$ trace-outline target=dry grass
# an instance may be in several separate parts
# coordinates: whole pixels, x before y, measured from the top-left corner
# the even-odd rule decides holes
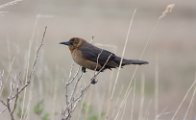
[[[107,18],[102,22],[96,19],[80,19],[80,25],[78,19],[63,17],[59,19],[44,17],[40,14],[34,19],[32,23],[27,25],[32,29],[25,29],[24,33],[20,36],[20,31],[14,30],[16,32],[13,36],[10,29],[0,33],[1,40],[3,37],[2,33],[7,32],[9,37],[5,41],[1,41],[1,46],[4,52],[0,52],[1,57],[0,70],[0,94],[2,101],[6,100],[13,88],[21,77],[22,83],[27,83],[31,69],[34,65],[32,56],[37,54],[35,50],[40,43],[36,40],[41,38],[41,31],[46,23],[49,27],[43,49],[37,59],[38,61],[35,73],[32,77],[33,81],[29,87],[25,89],[19,97],[15,111],[14,117],[21,120],[32,119],[61,119],[61,111],[67,107],[66,102],[65,92],[70,92],[65,87],[66,80],[72,78],[70,73],[74,73],[78,68],[77,64],[73,66],[70,72],[71,57],[62,49],[57,44],[65,38],[56,36],[62,36],[66,30],[66,38],[73,36],[89,36],[90,32],[97,33],[107,26],[107,30],[103,31],[94,37],[93,44],[96,42],[110,45],[107,46],[115,46],[114,49],[118,48],[117,55],[122,50],[122,57],[133,57],[150,60],[150,65],[146,66],[132,67],[126,67],[122,70],[105,71],[97,76],[98,82],[96,85],[91,87],[81,95],[80,90],[90,83],[90,79],[96,74],[89,70],[81,79],[82,82],[75,84],[75,86],[70,86],[70,90],[79,90],[79,93],[75,91],[71,91],[71,99],[76,92],[76,97],[81,96],[78,106],[72,114],[72,119],[98,120],[127,120],[144,119],[149,120],[153,119],[158,120],[164,119],[169,120],[173,120],[181,118],[186,119],[195,119],[195,81],[191,76],[195,71],[195,56],[193,56],[195,49],[187,46],[188,45],[194,46],[194,43],[178,44],[180,41],[168,41],[164,42],[164,37],[173,35],[176,37],[181,34],[174,35],[174,33],[169,34],[172,30],[173,26],[166,26],[171,15],[165,12],[157,19],[151,18],[150,21],[153,24],[147,24],[140,26],[141,21],[138,20],[138,11],[137,14],[133,13],[133,17],[124,21],[113,18]],[[4,105],[3,101],[0,105],[0,119],[9,119],[9,110]],[[128,32],[126,30],[128,25],[128,21],[131,21]],[[125,42],[123,41],[125,31],[127,33]],[[90,29],[85,31],[83,24]],[[18,25],[18,29],[27,27]],[[9,19],[8,21],[2,21],[2,23],[10,23]],[[131,41],[128,41],[131,30]],[[17,25],[17,20],[11,24]],[[155,40],[160,35],[160,40]],[[84,24],[85,20],[89,24]],[[55,23],[59,23],[57,28]],[[7,25],[2,25],[5,29]],[[110,29],[113,34],[109,34]],[[163,33],[162,29],[166,29]],[[183,57],[185,61],[181,61]],[[16,41],[11,39],[16,38]],[[26,17],[24,21],[28,20]],[[134,24],[132,23],[134,17]],[[24,41],[20,40],[22,37]],[[113,28],[119,28],[118,30]],[[90,22],[95,21],[95,23]],[[193,34],[193,39],[195,38]]]

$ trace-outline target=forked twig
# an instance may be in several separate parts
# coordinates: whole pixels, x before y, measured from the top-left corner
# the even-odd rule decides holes
[[[6,108],[7,109],[10,116],[11,120],[15,120],[14,113],[17,107],[17,102],[20,95],[24,90],[28,87],[32,80],[32,77],[34,74],[36,67],[39,56],[40,51],[43,45],[45,34],[46,34],[47,26],[46,26],[44,31],[40,46],[38,48],[36,52],[36,56],[33,62],[32,70],[29,75],[28,77],[28,81],[23,85],[21,86],[17,86],[16,89],[14,89],[12,88],[10,92],[10,94],[7,98],[6,101],[0,100],[0,101]],[[20,82],[22,81],[18,80],[20,84]],[[20,79],[19,77],[18,79]],[[12,104],[13,102],[13,106]]]
[[[66,106],[64,110],[62,112],[62,118],[60,119],[65,120],[70,120],[74,111],[76,108],[78,104],[82,99],[82,96],[83,98],[85,92],[89,89],[92,83],[93,80],[94,82],[96,78],[100,72],[104,69],[106,65],[109,61],[112,55],[113,54],[110,54],[107,59],[106,61],[99,71],[94,73],[93,77],[90,80],[92,81],[90,82],[83,88],[77,92],[79,82],[81,79],[83,75],[83,72],[78,78],[79,72],[79,70],[77,71],[73,77],[72,79],[69,75],[69,79],[71,80],[68,80],[65,87],[66,91],[65,96],[66,96],[65,101],[66,99]],[[98,54],[97,59],[97,64],[95,70],[96,70],[99,64],[99,58],[103,50]],[[70,85],[73,85],[73,87],[70,95],[69,92],[68,94],[69,90]],[[71,66],[71,70],[73,69]]]
[[[91,79],[91,83],[94,84],[97,82],[96,79],[96,78],[103,69],[104,71],[104,69],[106,65],[109,61],[111,57],[113,54],[110,54],[107,59],[103,66],[101,68],[96,74],[96,71],[94,75]],[[97,58],[98,59],[99,59],[99,57],[101,54],[99,54]],[[97,65],[95,66],[98,66],[99,62],[98,64],[98,60],[97,59]],[[101,52],[102,53],[103,49]],[[97,69],[97,68],[96,67],[96,69]]]

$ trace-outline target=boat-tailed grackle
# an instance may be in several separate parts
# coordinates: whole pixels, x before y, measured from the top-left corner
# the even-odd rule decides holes
[[[83,39],[82,38],[74,37],[75,38],[71,38],[69,41],[63,42],[60,43],[68,46],[72,56],[73,60],[81,66],[82,66],[82,71],[85,72],[86,72],[86,68],[97,71],[101,71],[102,72],[106,69],[116,68],[120,66],[120,64],[121,58],[115,55],[115,54],[103,49],[101,49],[89,43]],[[147,61],[130,59],[122,59],[122,63],[121,66],[123,66],[131,64],[140,65],[149,63]]]

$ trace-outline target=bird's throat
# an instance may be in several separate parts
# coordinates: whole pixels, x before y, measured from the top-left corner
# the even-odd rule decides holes
[[[73,51],[76,50],[76,47],[70,46],[69,45],[69,49],[71,53],[75,52]]]

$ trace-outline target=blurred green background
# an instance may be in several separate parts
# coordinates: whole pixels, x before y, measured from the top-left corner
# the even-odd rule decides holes
[[[44,114],[49,114],[48,119],[58,119],[65,101],[64,100],[65,91],[64,86],[64,82],[68,77],[70,68],[73,61],[68,50],[65,46],[59,45],[59,42],[68,40],[72,37],[81,37],[90,41],[94,35],[93,44],[116,53],[117,55],[121,55],[125,41],[130,19],[134,9],[137,9],[134,19],[125,54],[125,58],[140,58],[143,50],[149,40],[148,45],[141,59],[149,61],[150,65],[139,66],[134,78],[136,88],[134,94],[131,92],[127,101],[126,108],[123,120],[130,120],[130,113],[133,109],[133,119],[147,119],[151,120],[158,116],[160,120],[170,120],[188,89],[195,79],[196,63],[196,0],[150,0],[146,1],[136,0],[44,0],[26,0],[20,1],[13,5],[1,6],[12,0],[0,0],[0,71],[5,70],[5,78],[7,74],[11,80],[16,75],[24,71],[27,60],[29,45],[33,40],[31,59],[33,59],[35,49],[40,43],[45,26],[48,26],[44,43],[39,60],[34,79],[31,96],[31,108],[40,102],[44,105]],[[80,106],[74,115],[72,119],[89,120],[100,120],[104,119],[113,120],[115,115],[119,108],[122,95],[127,87],[135,71],[135,66],[126,66],[120,72],[120,76],[117,85],[114,100],[110,101],[111,91],[116,76],[117,70],[107,71],[99,75],[99,82],[87,92]],[[179,112],[176,119],[182,119],[185,115],[193,93],[192,90]],[[196,120],[196,102],[194,99],[188,114],[188,120]],[[165,9],[167,5],[173,3],[175,4],[174,10],[161,20],[158,19]],[[89,70],[83,77],[83,83],[87,83],[94,73]],[[29,119],[42,119],[35,113],[31,112]],[[141,95],[141,81],[145,79],[144,95]],[[9,119],[8,114],[2,112],[0,119]],[[1,97],[6,97],[6,87]],[[141,102],[144,97],[144,103],[141,110]],[[135,100],[134,107],[132,103],[135,93]],[[3,107],[0,103],[0,111]],[[91,112],[84,110],[88,108]],[[158,91],[158,96],[154,95]],[[156,79],[159,81],[157,86]],[[75,65],[76,70],[78,65]]]

